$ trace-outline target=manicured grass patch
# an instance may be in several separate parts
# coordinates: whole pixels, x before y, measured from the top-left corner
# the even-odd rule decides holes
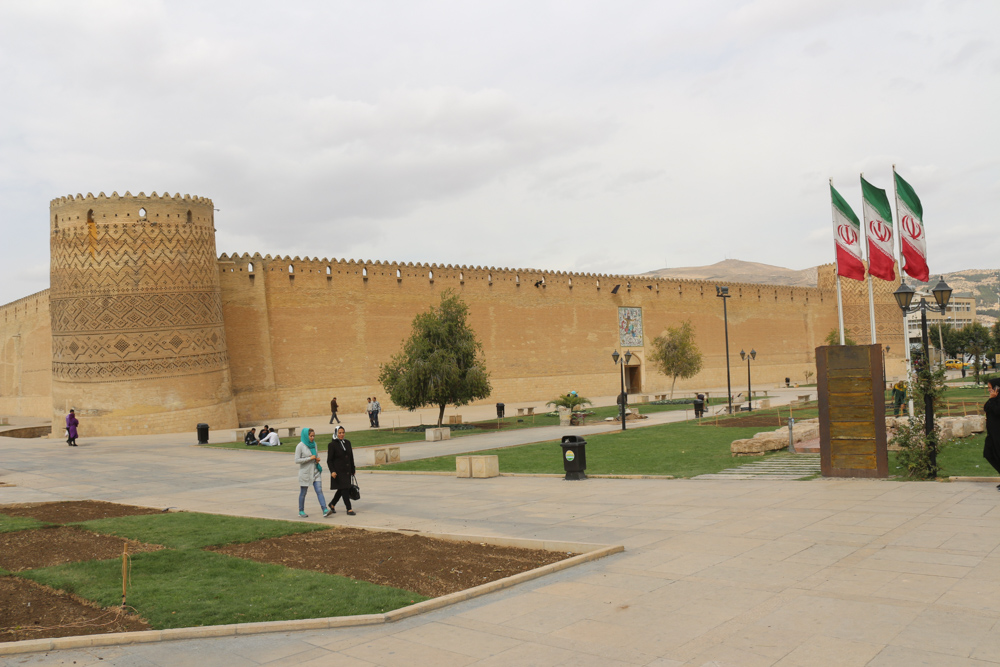
[[[395,433],[390,430],[372,430],[349,431],[346,437],[350,440],[354,448],[386,445],[425,439],[422,433],[407,433],[397,429]],[[231,449],[239,449],[249,451],[280,452],[292,455],[301,438],[297,436],[293,438],[280,438],[281,445],[276,447],[256,446],[247,446],[244,442],[211,443],[199,446],[205,447]],[[318,434],[316,438],[318,448],[324,458],[328,443],[332,438],[331,434]]]
[[[378,613],[389,611],[427,599],[414,593],[331,575],[264,564],[200,550],[164,551],[138,554],[133,557],[127,602],[156,629]],[[23,572],[20,576],[93,600],[104,607],[121,604],[121,560],[83,562]]]
[[[74,524],[94,532],[128,538],[151,544],[158,544],[173,548],[186,549],[233,543],[243,543],[290,534],[326,529],[326,526],[310,523],[272,520],[185,512],[102,519]]]
[[[46,523],[31,518],[23,517],[14,517],[0,514],[0,533],[7,532],[13,532],[22,530],[35,529],[47,525]]]
[[[740,428],[725,428],[682,422],[607,434],[587,436],[587,472],[593,474],[649,474],[688,477],[718,471],[755,459],[751,457],[732,458],[729,445],[735,439],[752,437],[756,433],[767,429],[758,427]],[[558,441],[543,443],[470,453],[497,455],[501,471],[515,473],[560,473],[564,470]],[[425,471],[455,471],[455,456],[445,456],[383,466],[379,469]]]
[[[986,477],[996,477],[1000,481],[997,473],[982,456],[985,438],[985,434],[978,434],[962,439],[952,440],[939,451],[937,459],[940,468],[939,477],[945,478],[953,476]],[[901,471],[896,460],[897,452],[889,452],[889,475],[898,475]]]

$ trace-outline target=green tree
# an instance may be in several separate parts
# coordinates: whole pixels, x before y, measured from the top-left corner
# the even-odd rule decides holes
[[[672,377],[670,397],[673,398],[675,384],[678,377],[685,379],[692,377],[701,370],[703,363],[702,355],[697,346],[695,340],[694,329],[689,319],[673,327],[669,327],[665,335],[656,337],[653,342],[653,351],[648,359],[664,374]]]
[[[964,351],[973,356],[973,365],[976,382],[979,382],[982,369],[982,359],[992,346],[992,337],[989,329],[979,322],[974,322],[965,326],[958,332]]]
[[[828,346],[840,345],[839,329],[833,328],[827,335],[824,340],[824,343]],[[846,330],[845,333],[845,345],[853,346],[858,344],[850,335]]]
[[[379,380],[395,404],[410,410],[433,404],[439,407],[438,428],[442,425],[445,407],[450,404],[457,406],[465,405],[474,400],[486,398],[491,394],[489,376],[482,358],[482,346],[467,322],[468,306],[449,289],[442,294],[440,305],[416,316],[412,323],[412,332],[401,351],[380,367]]]
[[[931,347],[941,347],[943,339],[943,350],[947,358],[958,358],[961,348],[957,330],[950,325],[936,324],[928,326],[928,333],[929,343]]]

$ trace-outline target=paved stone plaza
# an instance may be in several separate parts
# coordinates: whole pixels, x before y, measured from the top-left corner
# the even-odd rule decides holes
[[[386,625],[58,651],[0,658],[4,665],[406,665],[741,665],[752,667],[771,665],[987,665],[1000,663],[1000,495],[991,483],[907,483],[852,480],[590,480],[574,483],[548,477],[507,477],[479,480],[427,475],[364,474],[358,517],[337,514],[329,523],[625,545],[623,553],[417,617]],[[92,498],[146,505],[270,518],[296,518],[296,471],[289,455],[192,447],[190,436],[155,436],[140,440],[82,438],[77,449],[57,441],[0,438],[0,480],[15,486],[0,488],[0,503]],[[463,437],[469,447],[478,441],[505,435]]]

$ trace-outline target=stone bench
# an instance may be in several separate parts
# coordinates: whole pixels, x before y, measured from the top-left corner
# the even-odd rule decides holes
[[[298,427],[282,427],[275,430],[283,430],[287,432],[287,437],[297,437],[297,431]]]
[[[517,412],[518,416],[533,416],[535,407],[527,407],[525,408],[517,408]]]
[[[376,448],[374,451],[374,465],[378,466],[390,463],[396,463],[400,461],[400,447],[387,447],[385,448]]]
[[[440,428],[429,428],[425,430],[425,441],[435,441],[450,440],[450,428],[444,427]]]
[[[452,415],[448,417],[448,424],[461,424],[463,423],[461,415]]]
[[[236,442],[243,442],[247,433],[249,432],[249,429],[238,429],[235,431],[236,437]]]
[[[456,457],[456,476],[460,478],[490,478],[499,476],[498,456],[494,455],[471,455],[469,456],[460,456]]]

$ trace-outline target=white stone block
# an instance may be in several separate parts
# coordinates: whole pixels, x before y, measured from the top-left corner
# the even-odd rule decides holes
[[[470,461],[471,456],[458,456],[456,459],[456,476],[460,478],[472,478],[472,469]]]
[[[476,478],[490,478],[499,476],[498,456],[494,455],[476,455],[467,457],[470,459],[471,477]]]

